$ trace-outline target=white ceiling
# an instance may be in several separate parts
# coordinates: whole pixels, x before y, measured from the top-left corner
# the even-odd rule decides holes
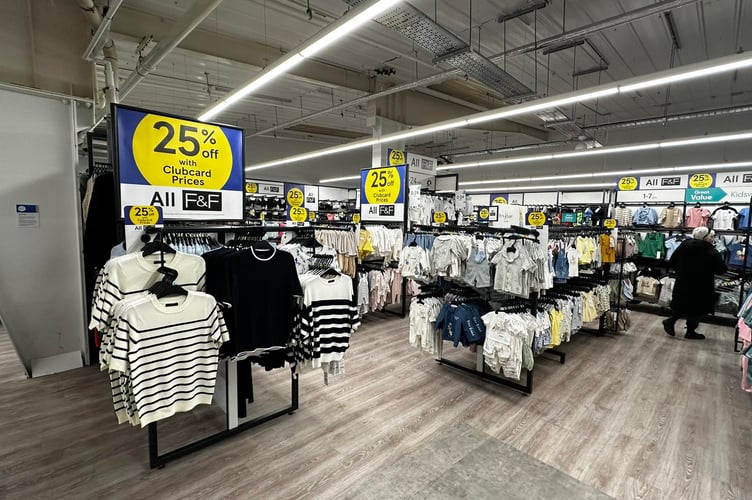
[[[452,70],[449,66],[432,64],[433,56],[393,30],[372,22],[337,45],[326,50],[319,59],[337,81],[341,74],[361,78],[352,86],[324,81],[304,68],[278,80],[219,116],[217,120],[243,126],[249,135],[372,92]],[[608,70],[575,78],[571,74],[603,63],[588,44],[544,55],[541,50],[494,61],[542,97],[661,70],[671,66],[672,42],[662,19],[656,15],[590,35],[588,39],[609,64]],[[408,0],[412,5],[464,40],[468,39],[469,7],[472,2],[472,45],[489,59],[508,50],[659,2],[647,0],[583,0],[566,2],[566,20],[563,0],[550,0],[547,7],[505,23],[507,36],[496,18],[542,0]],[[232,60],[233,52],[218,45],[204,51],[179,48],[171,52],[155,72],[146,77],[123,103],[194,117],[209,104],[253,75],[261,67]],[[239,44],[246,42],[267,45],[280,53],[289,50],[346,12],[345,0],[311,0],[313,20],[306,18],[306,0],[225,0],[198,28],[204,35]],[[583,127],[709,109],[752,104],[752,70],[674,85],[667,98],[666,89],[647,90],[631,98],[622,96],[601,100],[596,106],[579,106],[559,110]],[[687,64],[730,54],[752,46],[752,6],[743,0],[702,0],[671,11],[680,42],[672,65]],[[121,78],[136,67],[137,57],[135,50],[140,36],[159,35],[125,26],[130,15],[152,15],[168,24],[187,10],[193,0],[127,0],[116,15],[112,28],[120,56]],[[309,142],[308,150],[371,134],[367,124],[368,104],[331,113],[307,121],[293,130],[278,130],[275,135]],[[484,149],[542,142],[539,137],[499,131],[457,130],[414,139],[407,149],[436,156]],[[466,112],[503,105],[501,98],[477,83],[456,79],[432,87],[456,100],[474,103]],[[311,172],[305,177],[322,178],[351,174],[353,167],[332,161],[328,173]],[[629,134],[590,128],[589,132],[604,144],[616,144]],[[373,70],[387,65],[397,72],[391,77],[375,76]],[[545,132],[542,120],[528,116],[522,122]],[[698,134],[707,130],[706,120],[692,120]],[[669,126],[654,132],[666,136],[675,135]],[[552,131],[549,141],[561,141],[564,137]],[[248,150],[249,163],[254,163],[253,151]],[[265,150],[264,161],[275,155]],[[283,145],[277,157],[286,156]],[[466,172],[463,177],[485,174]]]

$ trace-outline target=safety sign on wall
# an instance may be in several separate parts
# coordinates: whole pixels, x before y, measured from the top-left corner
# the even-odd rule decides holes
[[[285,183],[285,196],[287,207],[287,220],[289,221],[302,223],[308,221],[308,210],[305,206],[306,200],[306,190],[304,185],[300,184]]]
[[[376,221],[393,222],[403,222],[405,214],[405,196],[407,173],[407,166],[400,166],[380,167],[361,170],[360,209],[362,222]]]
[[[242,129],[215,125],[118,105],[115,110],[116,159],[119,173],[121,206],[161,206],[165,220],[238,220],[243,218],[243,200],[246,189],[253,191],[253,187],[244,184],[244,141]]]

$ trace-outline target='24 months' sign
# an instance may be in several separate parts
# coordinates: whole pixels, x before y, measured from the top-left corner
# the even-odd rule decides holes
[[[115,106],[115,130],[121,201],[121,209],[127,206],[161,206],[165,220],[235,220],[243,218],[244,187],[244,154],[242,129],[215,125],[123,106]]]

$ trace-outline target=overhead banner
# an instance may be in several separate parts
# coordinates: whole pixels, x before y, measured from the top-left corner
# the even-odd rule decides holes
[[[752,186],[747,188],[741,187],[729,187],[723,188],[717,187],[713,187],[705,189],[687,189],[685,192],[685,201],[688,203],[721,203],[728,202],[731,204],[748,204],[752,194]]]
[[[215,125],[123,106],[115,105],[114,110],[116,161],[119,174],[121,211],[127,206],[161,206],[165,220],[242,220],[244,191],[244,139],[242,129]]]
[[[492,193],[490,196],[490,205],[504,205],[509,204],[509,194],[505,193]]]
[[[687,175],[668,175],[664,176],[643,176],[639,177],[639,190],[653,190],[676,189],[687,188],[689,176]]]
[[[361,170],[360,206],[361,220],[365,222],[400,222],[404,221],[405,211],[405,193],[407,182],[407,168],[404,164],[400,166],[379,167]]]
[[[287,220],[294,222],[304,222],[308,221],[308,211],[305,206],[306,198],[306,190],[304,185],[298,184],[285,183],[284,186],[285,196],[287,207]]]
[[[284,193],[284,184],[282,183],[253,180],[247,180],[245,184],[245,192],[248,194],[258,194],[265,195],[282,196]]]

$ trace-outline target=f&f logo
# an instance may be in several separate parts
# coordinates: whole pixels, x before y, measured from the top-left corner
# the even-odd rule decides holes
[[[216,192],[194,191],[183,190],[183,210],[206,211],[211,211],[222,212],[222,193]]]

